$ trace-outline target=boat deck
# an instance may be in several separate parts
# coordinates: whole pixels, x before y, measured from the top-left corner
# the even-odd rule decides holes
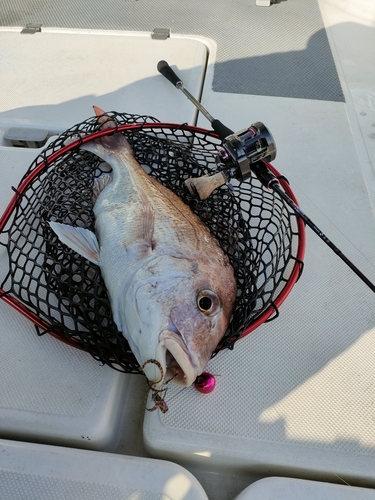
[[[162,5],[151,0],[96,2],[25,2],[7,1],[0,7],[0,64],[0,138],[1,212],[13,194],[10,188],[16,185],[39,152],[37,148],[16,148],[4,137],[10,128],[46,129],[50,141],[59,133],[92,115],[91,105],[118,111],[151,115],[165,122],[188,123],[209,129],[209,122],[196,112],[191,103],[156,71],[157,60],[166,59],[181,75],[186,86],[212,115],[237,132],[259,120],[273,133],[277,147],[276,168],[287,177],[304,213],[375,283],[375,77],[375,10],[367,2],[345,2],[345,11],[336,0],[285,0],[266,7],[257,7],[254,0],[204,2],[167,0]],[[0,439],[4,450],[24,441],[106,452],[130,457],[155,458],[174,462],[194,474],[211,500],[231,500],[257,479],[273,476],[309,479],[369,488],[375,495],[375,341],[375,295],[314,233],[307,228],[305,266],[302,276],[280,308],[279,318],[264,324],[210,361],[208,368],[217,378],[216,391],[206,396],[191,388],[170,387],[167,396],[169,412],[147,412],[147,389],[143,376],[118,373],[87,355],[48,336],[38,337],[32,324],[1,300],[0,305]],[[42,31],[28,36],[19,33],[27,23],[42,23]],[[172,30],[167,40],[152,40],[151,33],[157,27]],[[0,272],[7,268],[4,248],[0,246]],[[26,447],[25,456],[40,452]],[[0,461],[0,472],[8,467]]]

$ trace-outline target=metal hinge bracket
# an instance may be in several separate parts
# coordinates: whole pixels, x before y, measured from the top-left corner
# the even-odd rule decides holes
[[[151,37],[152,39],[161,40],[165,40],[168,38],[170,38],[170,29],[168,28],[154,28],[153,32],[151,33]]]
[[[42,30],[41,31],[42,24],[40,23],[28,23],[23,29],[21,32],[21,34],[34,34],[37,32],[41,32]]]

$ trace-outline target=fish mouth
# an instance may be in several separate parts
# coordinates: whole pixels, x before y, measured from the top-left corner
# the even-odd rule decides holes
[[[184,386],[191,386],[198,375],[197,370],[190,354],[181,336],[178,332],[174,332],[170,330],[163,330],[159,336],[159,342],[157,350],[157,358],[164,369],[164,382],[173,381],[173,383]]]

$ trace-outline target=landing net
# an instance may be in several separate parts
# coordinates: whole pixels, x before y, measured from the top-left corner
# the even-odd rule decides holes
[[[69,344],[87,351],[99,361],[123,372],[141,373],[139,366],[127,342],[114,323],[105,285],[99,267],[89,262],[61,243],[48,224],[51,220],[95,230],[92,195],[94,180],[110,170],[107,164],[94,155],[79,149],[79,144],[113,132],[100,130],[96,117],[74,126],[48,145],[29,167],[0,221],[1,243],[6,247],[9,263],[6,276],[2,278],[0,297],[36,323],[38,335],[49,333]],[[146,171],[176,193],[208,227],[230,259],[238,283],[238,293],[229,327],[213,355],[226,348],[233,348],[236,341],[249,333],[262,323],[278,315],[278,309],[296,282],[301,272],[305,241],[304,224],[279,197],[265,188],[253,176],[241,184],[233,182],[232,189],[226,185],[214,191],[208,199],[200,201],[191,196],[184,184],[184,179],[204,175],[216,169],[215,158],[220,142],[215,133],[191,126],[160,123],[150,117],[110,112],[111,116],[117,124],[117,130],[124,134],[133,148],[136,158]],[[293,193],[285,180],[280,178],[283,189],[296,202]],[[280,175],[271,165],[274,175]]]

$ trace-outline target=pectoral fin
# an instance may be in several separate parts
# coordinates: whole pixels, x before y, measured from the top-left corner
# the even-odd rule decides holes
[[[99,178],[95,179],[93,187],[93,195],[92,200],[94,204],[99,195],[103,190],[112,180],[112,175],[109,173],[108,173],[101,175]]]
[[[65,224],[50,221],[49,224],[58,237],[60,241],[86,259],[95,264],[100,265],[99,244],[95,234],[87,229],[79,227],[75,227]]]

